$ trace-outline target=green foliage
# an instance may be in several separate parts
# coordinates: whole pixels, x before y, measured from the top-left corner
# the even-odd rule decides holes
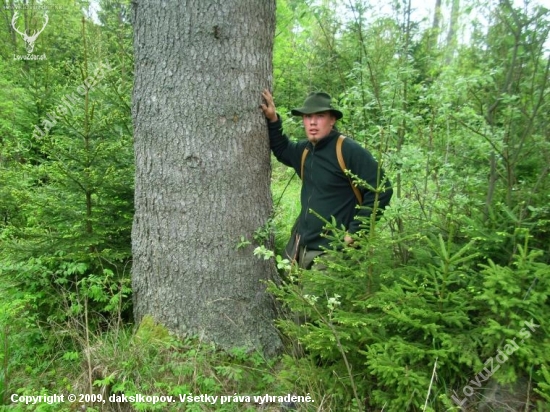
[[[545,401],[550,402],[550,373],[546,365],[542,365],[538,373],[541,378],[538,383],[538,388],[535,389],[535,392],[539,394]]]
[[[477,241],[458,245],[456,239],[430,236],[417,239],[413,244],[415,255],[406,266],[401,266],[390,253],[396,240],[387,234],[387,222],[381,222],[376,230],[356,241],[353,248],[329,251],[316,262],[323,266],[323,270],[293,271],[294,282],[279,286],[271,285],[271,290],[285,305],[291,313],[299,314],[303,321],[298,324],[291,318],[279,321],[279,326],[305,355],[299,359],[285,358],[289,377],[301,376],[301,380],[288,379],[289,390],[298,392],[320,390],[315,396],[331,396],[330,402],[353,409],[354,404],[366,405],[367,410],[422,410],[430,385],[434,363],[437,359],[437,381],[433,383],[429,404],[435,411],[453,404],[451,389],[460,390],[478,372],[483,370],[484,363],[508,342],[504,338],[522,341],[521,346],[493,377],[500,381],[514,381],[516,376],[528,376],[530,369],[548,363],[548,340],[543,318],[547,308],[547,295],[550,266],[535,259],[540,253],[521,253],[512,267],[478,265]],[[542,326],[526,338],[525,320]]]
[[[83,20],[80,42],[81,61],[67,70],[66,82],[53,85],[39,117],[34,122],[34,129],[27,130],[23,145],[5,144],[2,149],[10,167],[1,169],[0,177],[13,181],[10,189],[6,189],[6,198],[14,201],[3,205],[6,217],[1,236],[3,247],[0,275],[15,277],[26,290],[47,295],[55,295],[56,284],[75,288],[82,276],[97,273],[116,273],[115,286],[120,280],[130,255],[129,243],[133,195],[131,182],[133,174],[128,95],[130,83],[114,74],[108,59],[91,39],[97,32],[97,28]],[[56,299],[45,299],[40,305],[49,305],[50,309],[43,311],[46,316],[53,315],[51,303]],[[17,161],[12,152],[16,146],[26,161]]]
[[[271,189],[274,203],[277,211],[273,218],[274,225],[275,245],[275,251],[283,251],[296,218],[300,211],[300,203],[299,205],[301,181],[293,170],[277,163],[273,157],[273,176]]]
[[[55,26],[55,37],[48,29],[42,33],[36,47],[44,50],[49,59],[42,61],[15,61],[9,65],[2,60],[3,107],[0,116],[0,278],[2,285],[0,292],[0,318],[3,404],[7,393],[55,393],[68,385],[65,377],[57,376],[52,364],[78,369],[81,349],[89,346],[90,336],[109,326],[120,328],[130,309],[129,265],[130,261],[130,232],[133,208],[133,159],[130,120],[131,50],[126,47],[110,53],[102,46],[111,41],[98,26],[84,18],[75,2],[59,2],[49,13],[49,28]],[[127,22],[110,26],[131,44]],[[36,13],[31,4],[25,19]],[[126,68],[126,76],[119,75],[122,67]],[[54,410],[52,406],[40,406],[44,410]],[[5,8],[2,13],[13,13],[13,9]]]

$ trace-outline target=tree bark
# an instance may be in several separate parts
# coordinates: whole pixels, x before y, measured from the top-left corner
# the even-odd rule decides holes
[[[149,315],[179,335],[197,336],[227,348],[236,346],[260,349],[269,355],[278,352],[282,344],[273,323],[275,308],[272,298],[266,293],[264,280],[277,277],[273,262],[253,257],[253,245],[236,249],[242,236],[251,241],[255,231],[268,223],[272,208],[270,185],[270,156],[265,119],[259,108],[262,89],[272,86],[272,53],[275,23],[275,0],[138,0],[134,4],[135,77],[133,107],[136,170],[134,223],[132,236],[133,260],[132,276],[135,322]]]
[[[455,53],[457,49],[458,39],[458,26],[460,10],[460,0],[452,0],[452,4],[449,29],[447,34],[446,45],[447,48],[446,53],[446,64],[449,65],[453,61]]]
[[[442,0],[435,0],[435,7],[433,17],[431,32],[429,33],[428,50],[429,51],[437,50],[437,46],[439,37],[442,17],[441,7],[442,5]]]

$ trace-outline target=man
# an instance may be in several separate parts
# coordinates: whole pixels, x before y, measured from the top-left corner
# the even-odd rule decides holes
[[[356,196],[349,177],[343,172],[337,157],[337,144],[340,134],[334,126],[337,120],[343,117],[342,112],[332,107],[330,95],[320,92],[312,93],[306,98],[303,107],[291,110],[292,115],[302,117],[307,140],[292,143],[283,133],[281,120],[277,114],[272,95],[265,89],[262,94],[265,103],[261,104],[261,108],[268,121],[268,127],[271,150],[279,161],[295,170],[302,179],[301,200],[301,211],[295,226],[296,238],[296,246],[290,258],[297,259],[300,267],[308,269],[312,266],[314,258],[320,255],[329,245],[330,241],[325,235],[324,222],[317,215],[329,221],[334,217],[338,227],[344,226],[346,234],[343,240],[347,245],[354,242],[353,236],[359,231],[360,221],[355,218],[362,217],[368,220],[375,209],[378,213],[388,205],[392,194],[390,182],[385,178],[383,171],[370,153],[358,143],[347,138],[342,141],[341,151],[346,168],[354,175],[366,182],[373,190],[363,187],[358,187],[361,196]],[[358,209],[359,197],[362,201]],[[303,159],[306,148],[307,153]]]

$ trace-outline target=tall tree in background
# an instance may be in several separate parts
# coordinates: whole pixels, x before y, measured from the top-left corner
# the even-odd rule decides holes
[[[446,42],[447,49],[446,54],[446,63],[450,64],[457,49],[458,41],[459,18],[460,14],[460,0],[452,0],[452,4],[451,11],[449,28],[447,33]]]
[[[133,275],[134,311],[137,323],[147,314],[179,334],[199,335],[224,347],[243,346],[262,348],[267,352],[277,352],[281,342],[271,322],[275,311],[262,281],[276,275],[272,262],[255,259],[249,247],[236,248],[242,237],[252,240],[254,233],[267,224],[272,209],[270,189],[270,161],[265,120],[259,110],[260,90],[270,86],[275,18],[275,0],[197,0],[157,2],[149,0],[134,3],[134,22],[135,76],[133,106],[136,170],[135,211],[133,234]]]

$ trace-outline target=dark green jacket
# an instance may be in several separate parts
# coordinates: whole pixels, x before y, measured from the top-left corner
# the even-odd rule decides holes
[[[297,231],[300,236],[300,244],[314,250],[321,250],[328,247],[330,240],[322,236],[324,222],[309,211],[312,210],[330,222],[334,216],[339,228],[343,225],[350,234],[356,233],[360,228],[360,222],[354,217],[361,216],[367,219],[371,216],[375,200],[375,193],[363,187],[359,187],[363,199],[362,208],[356,208],[358,202],[352,189],[348,178],[340,168],[336,153],[336,142],[340,133],[334,130],[315,145],[306,140],[294,142],[283,134],[281,119],[276,122],[268,122],[268,126],[271,150],[279,161],[288,166],[293,167],[299,176],[301,172],[301,160],[304,149],[308,146],[309,152],[305,161],[301,193],[301,210],[298,222]],[[380,211],[389,204],[393,192],[390,183],[369,151],[353,140],[348,138],[343,141],[342,152],[346,168],[374,188],[379,187],[382,181],[387,189],[378,195],[378,210]]]

